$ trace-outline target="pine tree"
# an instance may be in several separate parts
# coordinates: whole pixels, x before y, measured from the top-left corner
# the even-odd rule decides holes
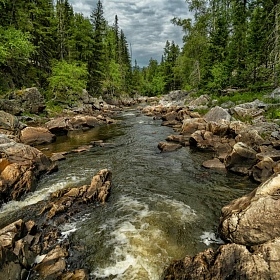
[[[71,36],[69,39],[69,55],[71,52],[71,60],[77,61],[88,62],[88,61],[92,54],[92,50],[90,49],[93,44],[93,31],[92,26],[90,20],[86,18],[81,14],[75,14],[73,20],[73,22],[71,28]]]
[[[165,85],[165,90],[168,91],[174,90],[179,88],[179,81],[175,75],[174,69],[176,64],[177,58],[179,57],[180,51],[179,46],[175,44],[173,40],[171,43],[167,40],[164,50],[164,55],[163,53],[164,60],[163,65],[163,69]]]
[[[88,65],[89,79],[87,87],[89,92],[94,95],[99,95],[102,91],[101,86],[104,75],[104,66],[105,68],[104,61],[104,41],[106,22],[104,16],[103,8],[102,4],[100,0],[98,0],[96,9],[92,12],[91,17],[91,21],[93,29],[93,43],[91,47],[91,54],[88,61]]]

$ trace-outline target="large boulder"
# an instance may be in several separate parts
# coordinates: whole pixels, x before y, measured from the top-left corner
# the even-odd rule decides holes
[[[254,165],[255,165],[257,161],[256,156],[257,152],[253,149],[251,148],[247,145],[241,142],[237,142],[233,147],[233,148],[232,152],[225,158],[225,164],[227,169],[236,173],[247,175],[249,175],[249,172]]]
[[[187,118],[183,120],[182,129],[181,133],[184,134],[191,134],[198,130],[204,130],[206,129],[207,123],[204,118]]]
[[[77,130],[84,130],[92,128],[98,126],[102,124],[109,124],[114,122],[115,121],[110,118],[102,115],[95,116],[85,115],[77,115],[75,116],[63,117],[59,117],[51,120],[49,121],[45,124],[48,130],[52,133],[56,135],[60,135],[67,134],[69,130],[70,131]]]
[[[223,239],[227,241],[249,246],[261,244],[278,237],[280,237],[280,217],[279,213],[280,209],[280,174],[276,174],[269,179],[252,192],[249,194],[233,201],[228,205],[222,208],[222,215],[220,225],[220,232]]]
[[[33,88],[29,88],[22,90],[15,91],[6,95],[0,103],[0,109],[12,114],[19,115],[21,115],[23,112],[26,113],[38,114],[44,111],[45,107],[46,107],[44,98],[43,96],[36,87],[31,87]]]
[[[280,238],[273,240],[259,246],[254,246],[249,248],[243,245],[233,244],[229,244],[220,246],[217,251],[210,249],[200,253],[193,257],[188,256],[182,260],[173,262],[165,271],[163,278],[165,280],[183,280],[187,279],[204,280],[238,279],[247,280],[275,280],[280,279],[280,273],[279,269],[280,261]]]
[[[255,100],[255,101],[247,103],[237,105],[237,106],[230,108],[230,113],[234,116],[241,119],[246,121],[250,121],[260,116],[265,112],[265,108],[268,106],[262,102],[258,100]]]
[[[5,202],[14,199],[19,199],[23,195],[35,189],[38,178],[43,174],[55,170],[55,164],[50,161],[50,159],[37,149],[33,147],[20,143],[18,143],[4,135],[0,133],[0,201]]]
[[[50,132],[47,128],[39,127],[27,127],[22,130],[21,131],[20,138],[21,142],[28,145],[35,146],[37,145],[51,143],[55,141],[56,136]]]
[[[210,97],[207,95],[202,95],[200,96],[194,100],[190,101],[188,105],[188,106],[190,109],[194,109],[198,108],[202,106],[207,106],[210,100]]]
[[[191,146],[194,146],[202,150],[205,150],[214,151],[214,138],[213,140],[214,135],[211,132],[203,130],[198,130],[191,134],[189,141],[189,142]]]
[[[256,130],[252,129],[253,128],[249,126],[244,129],[239,131],[238,132],[237,136],[235,138],[236,142],[242,142],[249,146],[253,148],[258,148],[258,146],[264,143],[264,140],[259,134]]]
[[[222,120],[230,121],[231,117],[231,116],[228,112],[228,111],[218,106],[217,106],[213,108],[208,112],[204,115],[204,119],[208,122],[212,121],[213,122],[220,122]]]
[[[20,131],[25,127],[25,125],[19,122],[18,118],[15,116],[4,111],[0,111],[0,133],[3,134],[9,135],[16,140],[19,140]]]
[[[269,157],[265,157],[255,165],[252,170],[252,175],[254,180],[258,182],[264,182],[271,177],[274,173],[274,168],[275,168],[277,164]],[[258,158],[258,155],[257,156]]]

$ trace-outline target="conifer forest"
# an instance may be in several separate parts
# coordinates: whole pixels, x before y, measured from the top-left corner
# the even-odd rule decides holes
[[[118,15],[113,19],[105,19],[102,1],[98,1],[89,18],[74,11],[68,0],[0,0],[0,93],[3,94],[12,90],[35,86],[41,89],[48,99],[58,103],[73,99],[85,88],[94,96],[109,94],[116,96],[141,94],[151,96],[162,94],[177,89],[196,90],[219,93],[228,88],[235,88],[256,91],[275,88],[280,84],[280,5],[277,0],[186,0],[186,4],[191,12],[192,18],[174,18],[171,23],[184,30],[183,47],[179,48],[170,37],[162,51],[161,62],[151,58],[147,66],[141,68],[136,61],[132,61],[129,44],[124,33],[120,28]],[[109,26],[108,20],[115,23]]]

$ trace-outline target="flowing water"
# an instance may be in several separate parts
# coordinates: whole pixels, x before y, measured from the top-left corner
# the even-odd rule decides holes
[[[63,234],[69,237],[76,246],[80,255],[76,259],[83,259],[82,266],[90,270],[91,279],[119,279],[156,280],[161,278],[163,270],[172,260],[182,258],[187,254],[192,255],[208,247],[221,242],[215,235],[222,206],[232,200],[252,190],[255,186],[246,179],[224,172],[218,172],[201,168],[201,162],[212,155],[199,152],[186,147],[172,153],[160,153],[157,147],[158,142],[163,140],[170,134],[174,133],[171,128],[161,126],[161,121],[141,115],[135,109],[122,113],[119,123],[101,127],[85,132],[72,133],[67,137],[59,137],[56,143],[41,148],[49,153],[70,150],[93,140],[102,140],[110,144],[103,147],[93,147],[88,152],[69,154],[66,160],[59,162],[59,171],[42,179],[36,192],[28,196],[22,201],[9,203],[3,206],[0,213],[0,224],[18,217],[29,210],[30,205],[45,199],[55,190],[70,186],[79,186],[90,183],[91,178],[101,169],[108,168],[113,172],[113,187],[107,204],[97,207],[87,208],[62,227]]]

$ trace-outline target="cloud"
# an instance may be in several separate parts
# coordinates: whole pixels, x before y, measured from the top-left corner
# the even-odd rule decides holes
[[[174,26],[171,22],[172,17],[179,17],[186,18],[190,17],[190,13],[188,11],[188,7],[185,0],[140,0],[136,1],[126,0],[102,0],[104,15],[110,25],[114,23],[115,15],[117,15],[119,20],[119,27],[123,30],[129,44],[131,44],[132,52],[132,61],[137,60],[138,65],[143,66],[147,65],[151,57],[160,61],[167,40],[172,41],[182,46],[182,41],[183,33],[180,27]],[[70,0],[75,12],[81,13],[88,18],[91,13],[96,7],[97,0]]]

